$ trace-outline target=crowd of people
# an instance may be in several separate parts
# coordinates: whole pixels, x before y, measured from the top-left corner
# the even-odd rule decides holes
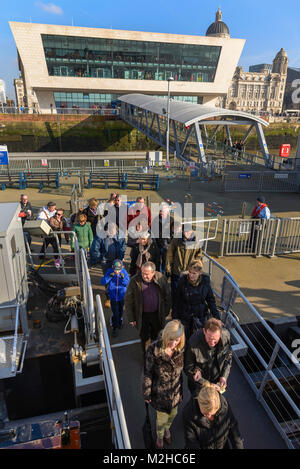
[[[113,193],[105,204],[100,207],[98,201],[92,197],[85,209],[66,218],[63,209],[57,208],[55,202],[48,202],[37,215],[37,219],[47,221],[54,232],[58,232],[58,243],[62,241],[59,232],[64,231],[65,240],[74,248],[74,236],[69,231],[75,232],[79,246],[85,253],[89,252],[89,267],[100,266],[103,270],[101,285],[105,286],[107,300],[106,305],[110,307],[112,336],[116,337],[123,326],[124,314],[131,326],[136,328],[140,336],[144,365],[142,392],[145,403],[150,405],[156,410],[156,448],[161,449],[172,441],[170,427],[178,412],[178,408],[183,398],[183,372],[187,378],[190,399],[183,409],[185,448],[202,449],[243,448],[243,442],[235,419],[228,403],[223,394],[226,390],[232,359],[230,335],[221,320],[209,276],[203,272],[202,251],[191,224],[176,224],[168,203],[162,203],[158,216],[153,218],[150,208],[146,206],[144,197],[138,197],[135,204],[127,209],[120,195]],[[48,244],[52,245],[55,255],[55,266],[60,269],[61,261],[57,255],[58,249],[56,237],[45,237],[40,256],[44,258]],[[32,219],[32,209],[27,196],[23,194],[21,200],[22,220]],[[130,266],[126,268],[124,259],[126,247],[130,246]],[[106,222],[109,213],[114,215],[114,222]],[[155,222],[158,228],[154,236],[151,227]]]

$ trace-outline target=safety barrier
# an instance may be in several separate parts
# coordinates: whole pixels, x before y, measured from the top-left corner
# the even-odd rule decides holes
[[[268,192],[298,192],[300,183],[299,174],[295,172],[256,171],[249,170],[251,171],[229,171],[223,175],[223,190],[226,192],[259,192],[263,191]]]
[[[300,447],[299,426],[300,411],[299,407],[300,401],[298,392],[300,381],[300,363],[293,354],[293,343],[289,343],[286,337],[287,346],[278,336],[271,327],[272,319],[268,324],[240,290],[238,285],[226,269],[204,252],[203,258],[204,270],[210,274],[214,292],[219,299],[224,312],[222,318],[231,333],[233,344],[240,343],[232,347],[235,360],[242,371],[257,399],[261,403],[271,420],[289,448],[295,449]]]
[[[8,187],[6,186],[11,187],[15,185],[17,185],[20,190],[23,188],[23,173],[18,171],[17,172],[13,171],[8,171],[6,174],[2,172],[0,174],[0,184],[1,190],[4,190]]]
[[[101,300],[99,295],[96,295],[97,313],[96,317],[99,339],[101,348],[102,368],[105,379],[105,384],[108,401],[111,420],[113,423],[112,428],[113,444],[116,449],[131,449],[131,446],[126,423],[118,382],[113,359],[104,315]]]
[[[220,249],[220,257],[238,255],[254,255],[258,257],[262,255],[272,257],[276,255],[296,252],[300,252],[300,217],[293,218],[272,218],[268,220],[246,219],[223,219],[222,234]]]
[[[26,237],[24,237],[26,247],[27,255],[33,269],[38,271],[41,276],[47,281],[61,283],[67,283],[76,282],[79,286],[81,283],[81,272],[79,248],[77,237],[75,232],[71,231],[56,231],[47,236],[41,237],[41,239],[49,237],[54,237],[56,241],[58,249],[57,253],[53,252],[44,254],[46,260],[40,261],[39,265],[35,264],[35,258],[40,259],[40,252],[32,252]],[[67,251],[63,251],[60,245],[58,235],[63,235],[74,236],[74,251],[70,252],[69,247]],[[48,264],[53,261],[53,256],[59,256],[61,259],[61,269],[52,274],[51,270],[52,266]],[[68,268],[65,259],[70,258],[74,259],[74,262]]]

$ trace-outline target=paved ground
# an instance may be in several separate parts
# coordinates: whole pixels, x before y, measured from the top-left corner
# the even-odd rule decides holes
[[[242,291],[266,319],[276,315],[292,316],[300,314],[300,254],[293,254],[274,258],[230,257],[218,259],[218,261],[228,269],[240,286]],[[181,177],[174,177],[174,171],[162,174],[159,192],[149,191],[137,191],[131,190],[123,191],[129,199],[133,199],[140,195],[149,196],[151,202],[159,202],[169,196],[175,202],[183,204],[188,201],[186,195],[191,194],[193,202],[206,204],[215,202],[222,206],[224,214],[219,219],[219,232],[221,228],[222,217],[238,217],[241,213],[243,200],[247,203],[246,214],[250,214],[256,198],[256,193],[223,193],[221,179],[210,182],[202,182],[193,178],[189,180],[187,176]],[[273,215],[283,217],[300,216],[300,194],[278,193],[264,193]],[[50,200],[54,200],[59,205],[69,210],[70,187],[65,186],[58,190],[52,189],[39,193],[37,189],[29,188],[26,192],[35,210]],[[0,202],[18,201],[22,190],[8,189],[0,193]],[[84,191],[84,197],[108,198],[113,189],[106,190],[94,188]],[[208,246],[208,253],[217,258],[219,252],[217,243],[211,242]]]

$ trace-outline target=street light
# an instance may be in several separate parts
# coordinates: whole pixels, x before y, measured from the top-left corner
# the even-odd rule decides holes
[[[174,79],[173,77],[170,77],[167,79],[168,83],[168,92],[167,111],[167,124],[166,143],[166,167],[168,170],[169,166],[169,126],[170,108],[170,82],[175,80]]]

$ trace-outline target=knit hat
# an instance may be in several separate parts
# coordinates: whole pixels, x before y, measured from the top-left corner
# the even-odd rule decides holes
[[[258,198],[257,196],[257,201],[261,203],[265,203],[265,197],[263,196],[259,196]]]
[[[113,261],[112,267],[114,271],[121,271],[123,267],[123,264],[121,260],[117,259]]]

